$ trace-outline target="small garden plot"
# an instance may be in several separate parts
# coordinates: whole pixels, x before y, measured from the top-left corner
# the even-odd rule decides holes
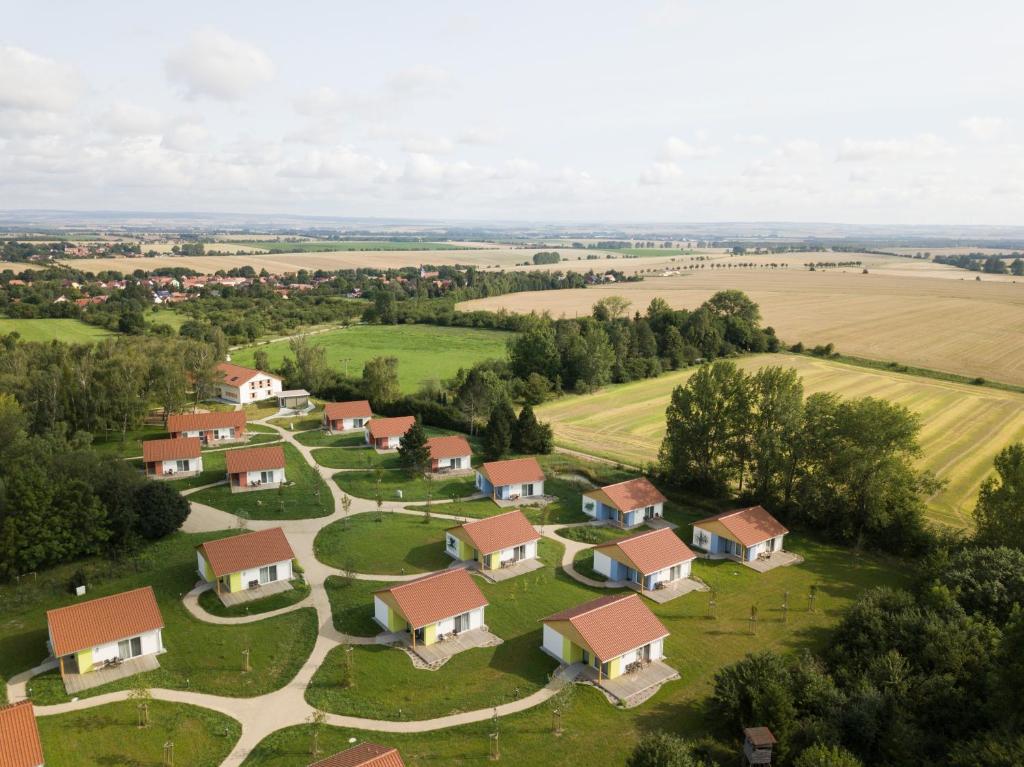
[[[80,767],[84,765],[139,765],[158,764],[164,752],[164,743],[173,741],[175,763],[195,767],[216,767],[225,759],[241,735],[241,727],[237,721],[218,712],[189,705],[153,700],[148,703],[149,725],[143,728],[138,727],[139,716],[136,703],[129,701],[116,702],[94,708],[52,716],[38,717],[38,725],[48,767]]]
[[[445,568],[453,561],[444,551],[444,530],[454,525],[453,521],[432,519],[428,523],[423,516],[384,512],[379,516],[374,512],[356,514],[349,519],[336,521],[325,527],[315,536],[314,549],[317,559],[335,568],[370,574],[393,574],[429,572]]]
[[[425,501],[429,492],[434,500],[469,497],[477,492],[473,476],[463,476],[429,481],[422,476],[402,470],[390,471],[359,471],[343,472],[335,475],[334,480],[345,492],[356,497],[367,499],[375,499],[379,490],[384,501]],[[401,490],[401,499],[397,492]]]
[[[300,519],[327,516],[333,512],[333,499],[329,489],[316,471],[292,445],[284,444],[286,462],[285,473],[287,484],[279,488],[235,493],[226,484],[208,488],[190,496],[190,500],[250,519]],[[222,457],[221,478],[224,472]]]

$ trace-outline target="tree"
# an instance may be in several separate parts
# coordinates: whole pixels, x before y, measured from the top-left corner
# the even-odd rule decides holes
[[[507,341],[509,360],[513,373],[517,378],[526,379],[532,373],[536,373],[553,382],[559,374],[561,367],[561,360],[552,323],[548,318],[532,317],[523,331]]]
[[[794,448],[798,441],[803,411],[803,389],[801,380],[793,368],[770,367],[761,369],[750,378],[749,456],[752,475],[748,493],[757,503],[768,504],[787,502],[795,469],[796,452]]]
[[[471,435],[475,434],[478,422],[489,418],[495,402],[504,397],[504,384],[493,370],[489,370],[479,364],[469,370],[456,388],[456,405],[469,421]]]
[[[724,732],[739,732],[745,727],[768,726],[781,744],[785,744],[790,733],[795,727],[798,714],[795,699],[790,687],[791,679],[786,660],[781,656],[770,651],[763,651],[753,654],[749,654],[739,661],[716,672],[711,705]]]
[[[626,767],[710,767],[709,763],[697,754],[693,745],[680,737],[668,733],[661,732],[643,735],[626,761]]]
[[[189,502],[179,492],[168,484],[157,482],[148,482],[141,485],[135,492],[134,501],[137,513],[138,532],[146,539],[153,540],[161,538],[179,529],[189,514]]]
[[[423,473],[431,465],[431,456],[429,447],[427,443],[427,436],[418,417],[411,426],[400,439],[398,450],[399,461],[404,466],[418,473]]]
[[[185,405],[187,393],[187,376],[184,363],[176,348],[168,350],[157,359],[153,360],[150,368],[148,388],[163,408],[166,424],[166,417],[173,413],[179,412]]]
[[[216,365],[218,360],[214,348],[208,344],[200,341],[190,341],[186,343],[182,357],[188,376],[192,383],[194,396],[193,407],[198,407],[199,401],[211,395],[217,380]]]
[[[553,433],[550,425],[538,422],[531,406],[527,403],[521,410],[514,427],[511,442],[512,447],[516,452],[526,454],[549,454],[553,448]]]
[[[542,403],[547,399],[552,388],[551,382],[546,378],[538,373],[530,373],[522,385],[521,390],[521,395],[522,399],[526,404],[533,405],[537,405]]]
[[[516,423],[516,416],[507,400],[503,400],[493,408],[482,438],[485,456],[491,459],[497,459],[508,453],[511,448],[513,434]]]
[[[804,750],[794,761],[794,767],[863,767],[863,763],[853,754],[840,746],[828,746],[820,744],[816,744]]]
[[[394,356],[389,357],[376,357],[367,361],[364,365],[362,380],[363,391],[368,400],[375,406],[390,404],[400,396],[400,388],[398,376],[398,359]]]
[[[970,615],[982,615],[998,626],[1003,626],[1010,619],[1015,605],[1024,605],[1024,551],[1003,546],[997,548],[975,547],[965,548],[948,557],[941,557],[931,565],[932,582],[948,589],[955,599]]]
[[[666,414],[666,432],[659,454],[660,470],[681,484],[712,493],[721,493],[738,474],[737,445],[749,411],[749,387],[746,375],[732,362],[721,361],[702,367],[683,385],[674,389]]]
[[[311,744],[310,754],[314,757],[318,756],[320,752],[319,745],[319,739],[322,728],[327,719],[327,713],[317,707],[306,719],[310,726]]]
[[[300,336],[289,340],[289,347],[295,359],[295,378],[288,383],[295,388],[304,388],[313,393],[321,392],[329,381],[331,373],[326,361],[326,352],[323,346],[313,345],[306,336]]]
[[[624,316],[631,305],[630,301],[621,296],[615,295],[610,295],[595,302],[592,311],[592,316],[596,319],[603,321],[614,321]]]
[[[152,699],[152,692],[140,681],[137,685],[132,687],[128,694],[128,699],[136,702],[138,713],[139,728],[143,728],[148,726],[150,722],[149,713],[149,706]]]
[[[374,309],[377,320],[382,324],[396,324],[398,320],[395,294],[391,290],[381,287],[375,292],[374,299]]]
[[[256,369],[266,372],[270,371],[270,362],[268,353],[265,349],[259,348],[254,353],[254,365]]]
[[[1010,445],[1000,451],[994,459],[995,477],[988,477],[982,484],[975,510],[976,540],[983,545],[996,546],[1011,546],[1024,550],[1024,443],[1019,442]]]

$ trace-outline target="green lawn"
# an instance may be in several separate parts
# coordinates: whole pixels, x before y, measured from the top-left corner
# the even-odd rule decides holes
[[[229,485],[222,485],[202,490],[189,497],[194,501],[250,519],[300,519],[327,516],[333,512],[333,501],[330,491],[314,468],[310,466],[293,446],[285,443],[284,448],[286,461],[285,474],[289,484],[281,488],[256,491],[232,493]],[[204,470],[207,460],[204,456]]]
[[[232,535],[240,531],[225,531],[217,533],[193,534],[178,533],[146,547],[139,556],[116,563],[101,560],[65,565],[41,574],[37,581],[0,586],[0,672],[6,678],[40,663],[46,656],[46,632],[45,611],[77,601],[67,592],[67,582],[76,570],[86,571],[90,599],[146,585],[153,586],[166,625],[163,636],[167,652],[159,657],[161,669],[96,688],[79,695],[85,697],[130,687],[140,681],[152,687],[193,690],[242,698],[276,690],[292,678],[312,649],[316,633],[316,612],[310,608],[253,623],[236,626],[215,625],[196,620],[185,609],[180,598],[197,581],[195,546],[204,541]],[[56,670],[31,680],[32,698],[40,703],[56,703],[68,700]],[[241,674],[242,649],[251,648],[253,670],[248,674]]]
[[[141,429],[128,431],[123,434],[119,432],[111,432],[93,435],[92,445],[97,452],[107,455],[122,457],[133,457],[142,455],[142,441],[167,438],[169,436],[163,426],[145,426]]]
[[[363,580],[349,579],[337,576],[329,576],[325,582],[325,587],[332,609],[333,624],[336,630],[354,636],[373,637],[382,631],[381,626],[374,621],[373,592],[385,584]]]
[[[220,617],[239,617],[270,612],[299,603],[311,593],[309,585],[297,579],[292,581],[293,589],[288,591],[276,593],[264,598],[231,607],[225,607],[213,590],[204,591],[199,597],[199,604],[204,610],[212,615]]]
[[[162,324],[171,327],[175,332],[179,331],[182,325],[190,319],[189,315],[169,308],[158,308],[147,314],[146,318],[149,324],[154,325]]]
[[[312,430],[301,432],[294,437],[301,444],[312,447],[331,447],[360,446],[366,444],[364,430],[338,434],[329,434],[318,428]]]
[[[605,581],[609,579],[606,576],[593,569],[593,554],[592,549],[586,549],[576,553],[573,560],[573,566],[577,573],[581,575],[597,581]]]
[[[211,247],[216,250],[220,246],[229,244],[244,249],[261,249],[276,253],[359,251],[471,250],[476,248],[447,242],[395,241],[348,240],[338,241],[312,241],[308,240],[293,242],[274,240],[269,241],[259,240],[255,241],[227,241],[212,243]]]
[[[394,469],[402,468],[398,453],[382,453],[364,446],[362,447],[336,447],[318,448],[312,451],[313,458],[319,464],[329,468],[338,469],[367,469],[371,468]]]
[[[283,429],[299,432],[320,428],[323,420],[323,414],[322,407],[317,406],[311,412],[300,415],[269,419],[268,423]]]
[[[413,475],[404,470],[382,470],[379,487],[384,501],[399,501],[397,491],[402,490],[402,500],[411,501],[426,501],[428,490],[432,498],[437,500],[469,496],[476,492],[473,475],[428,481],[421,475]],[[333,479],[345,492],[356,497],[375,500],[378,486],[376,471],[351,471],[337,473]]]
[[[154,700],[149,703],[150,726],[139,728],[136,703],[127,701],[108,704],[86,710],[37,718],[47,767],[96,767],[157,765],[161,763],[166,741],[174,744],[174,763],[191,767],[217,767],[229,753],[242,734],[238,721],[217,712],[189,705]]]
[[[705,717],[705,704],[716,670],[760,648],[788,652],[803,648],[820,649],[828,639],[828,630],[863,590],[880,585],[905,585],[904,563],[870,556],[855,556],[842,548],[801,540],[794,535],[787,538],[787,547],[805,556],[805,563],[760,574],[731,562],[696,562],[694,572],[717,588],[717,619],[706,618],[708,593],[691,593],[662,606],[650,605],[672,633],[666,643],[667,662],[680,671],[682,679],[666,686],[650,700],[633,710],[616,709],[594,690],[582,689],[563,718],[564,736],[551,737],[551,709],[545,705],[500,720],[502,761],[528,767],[595,763],[623,764],[639,736],[659,729],[693,738],[704,737],[712,725]],[[502,669],[504,658],[492,650],[470,650],[462,673],[491,675],[492,688],[481,693],[473,678],[452,674],[451,663],[436,672],[418,671],[419,679],[402,653],[363,653],[355,650],[356,688],[332,687],[328,680],[342,679],[338,650],[331,654],[315,696],[326,703],[358,711],[378,710],[395,718],[401,706],[404,718],[445,713],[448,708],[464,710],[507,700],[509,688],[518,685],[522,694],[532,688],[528,676],[535,660]],[[321,738],[325,754],[345,748],[348,736],[398,747],[410,767],[487,765],[488,737],[493,728],[490,721],[427,733],[401,734],[326,728]],[[514,592],[518,579],[499,585],[513,588],[513,594],[495,592],[500,586],[482,586],[490,602],[486,621],[506,640],[527,628],[526,638],[513,639],[542,660],[539,629],[528,626],[533,616],[583,601],[592,594],[545,570],[541,582],[527,584],[527,591]],[[246,759],[245,767],[304,767],[308,762],[308,727],[291,727],[269,735]],[[432,690],[461,689],[465,678],[471,679],[467,696],[437,697]],[[806,598],[811,583],[820,587],[816,612],[808,613]],[[750,636],[748,622],[751,604],[760,607],[757,635]],[[791,608],[787,624],[781,621],[780,604],[788,590]],[[421,701],[434,701],[433,711],[424,711]],[[377,692],[378,680],[394,697]],[[371,672],[383,673],[383,679],[370,679]],[[490,656],[474,661],[472,655]]]
[[[407,655],[395,647],[360,645],[353,648],[355,687],[344,688],[344,650],[333,650],[315,675],[305,697],[312,704],[331,712],[391,720],[427,718],[496,705],[531,693],[543,686],[557,663],[539,650],[541,630],[538,620],[548,614],[593,597],[595,592],[580,585],[550,565],[561,558],[562,546],[548,541],[541,541],[541,556],[549,566],[501,584],[489,584],[477,579],[490,604],[484,617],[491,630],[506,641],[498,647],[473,649],[456,655],[437,671],[416,670]],[[336,596],[334,606],[343,610],[350,604]],[[354,590],[345,595],[365,600],[364,594]]]
[[[439,381],[452,377],[460,367],[467,367],[486,359],[504,359],[506,355],[506,341],[512,334],[498,331],[425,325],[358,325],[309,336],[310,343],[325,348],[328,363],[333,369],[359,375],[366,361],[377,356],[396,356],[399,361],[398,371],[402,392],[414,392],[426,381]],[[267,352],[272,367],[278,367],[290,352],[288,342],[282,341],[258,347]],[[255,347],[247,347],[233,353],[233,360],[242,365],[253,365]]]
[[[645,524],[629,530],[606,526],[589,526],[564,528],[556,531],[562,537],[578,542],[592,544],[600,544],[639,534],[651,530]]]
[[[454,525],[452,521],[432,519],[429,523],[419,516],[384,512],[378,522],[376,512],[357,514],[347,520],[336,521],[322,529],[316,536],[314,548],[317,559],[335,568],[370,574],[395,574],[428,572],[446,568],[453,560],[444,552],[444,530]]]
[[[91,343],[99,339],[117,335],[103,328],[91,325],[76,319],[6,319],[0,319],[0,335],[6,335],[13,332],[19,333],[22,340],[36,342],[46,342],[58,340],[68,343]]]

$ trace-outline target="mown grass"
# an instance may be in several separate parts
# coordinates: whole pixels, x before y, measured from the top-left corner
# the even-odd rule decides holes
[[[341,433],[329,434],[319,428],[295,434],[295,439],[301,444],[312,447],[349,447],[362,446],[366,444],[363,430]]]
[[[421,475],[404,470],[381,470],[379,477],[376,471],[352,471],[340,472],[334,476],[334,481],[347,493],[356,497],[367,499],[375,499],[379,490],[384,501],[425,501],[429,494],[432,499],[439,500],[472,495],[476,492],[474,475],[447,478],[429,481]],[[400,490],[402,494],[401,499],[397,496]]]
[[[16,331],[23,341],[38,342],[46,342],[57,340],[72,344],[81,343],[88,343],[117,334],[103,328],[85,323],[76,319],[56,319],[52,318],[36,319],[0,319],[0,335],[6,335]]]
[[[339,469],[370,469],[374,468],[391,469],[398,469],[402,468],[399,455],[395,452],[381,453],[368,447],[333,447],[317,448],[312,451],[312,456],[317,463],[328,468]]]
[[[78,694],[81,698],[141,685],[190,690],[237,697],[254,696],[275,690],[292,678],[311,651],[316,637],[316,615],[311,608],[240,626],[222,626],[202,622],[189,615],[180,598],[197,581],[195,546],[204,541],[232,535],[240,531],[224,531],[216,533],[193,534],[177,533],[146,547],[139,555],[119,563],[97,560],[61,566],[41,575],[37,582],[0,586],[0,671],[6,679],[41,662],[47,656],[45,611],[77,601],[66,585],[76,569],[87,573],[88,598],[96,598],[147,585],[153,586],[166,626],[162,635],[167,652],[158,657],[162,668]],[[30,680],[31,696],[37,703],[58,703],[68,700],[57,671],[52,671]],[[252,653],[252,672],[242,675],[242,650],[248,648]]]
[[[395,574],[428,572],[445,568],[453,561],[444,551],[444,531],[455,524],[449,520],[432,520],[428,522],[423,517],[406,514],[383,512],[378,522],[377,513],[369,512],[334,522],[320,530],[314,541],[314,551],[318,560],[335,568],[370,574]]]
[[[296,604],[310,595],[310,586],[297,578],[291,582],[293,587],[290,591],[281,592],[253,601],[230,607],[224,605],[213,590],[208,590],[201,593],[198,598],[199,606],[212,615],[220,617],[241,617],[271,612],[280,609]]]
[[[555,531],[562,537],[578,542],[592,544],[600,544],[639,534],[651,530],[645,524],[629,530],[601,525],[603,526],[588,526],[563,528]]]
[[[351,374],[359,374],[367,360],[380,356],[393,356],[399,359],[398,371],[401,390],[406,393],[413,392],[426,382],[436,382],[452,377],[460,367],[467,367],[486,359],[506,359],[506,340],[511,334],[500,331],[427,325],[358,325],[309,336],[310,344],[324,348],[328,364],[334,369]],[[278,367],[291,352],[286,340],[259,346],[267,354],[272,367]],[[233,360],[242,365],[253,365],[255,347],[247,347],[233,353]]]
[[[221,510],[251,519],[300,519],[327,516],[333,512],[333,501],[330,491],[317,472],[291,444],[283,445],[286,460],[285,475],[288,483],[281,488],[233,493],[228,485],[221,485],[204,489],[190,496],[190,500],[205,504]],[[206,474],[206,460],[204,456],[204,474]],[[224,471],[222,467],[221,479]]]
[[[387,584],[364,580],[359,580],[338,576],[329,576],[325,581],[325,588],[331,605],[333,624],[336,630],[352,636],[372,637],[384,630],[374,621],[373,592]]]
[[[138,728],[138,712],[135,702],[125,701],[107,704],[91,709],[37,718],[47,767],[101,767],[115,765],[136,766],[161,764],[166,742],[173,742],[175,763],[192,767],[216,767],[225,759],[241,735],[241,727],[237,721],[220,713],[190,705],[154,700],[149,702],[149,726]]]

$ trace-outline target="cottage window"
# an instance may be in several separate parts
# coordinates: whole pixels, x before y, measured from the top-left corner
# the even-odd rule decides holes
[[[132,637],[134,638],[118,641],[118,657],[122,660],[127,660],[142,654],[142,650],[141,637]]]
[[[260,483],[270,483],[274,482],[274,471],[260,471]]]
[[[261,567],[259,573],[259,580],[261,584],[264,584],[277,581],[277,564],[273,565]]]
[[[181,472],[186,472],[190,471],[190,460],[186,459],[181,460],[176,460],[176,471]]]
[[[364,419],[360,418],[354,418],[353,421],[353,428],[362,428],[364,425]]]
[[[532,483],[528,483],[521,486],[521,495],[525,497],[530,497],[534,495],[534,486]]]

